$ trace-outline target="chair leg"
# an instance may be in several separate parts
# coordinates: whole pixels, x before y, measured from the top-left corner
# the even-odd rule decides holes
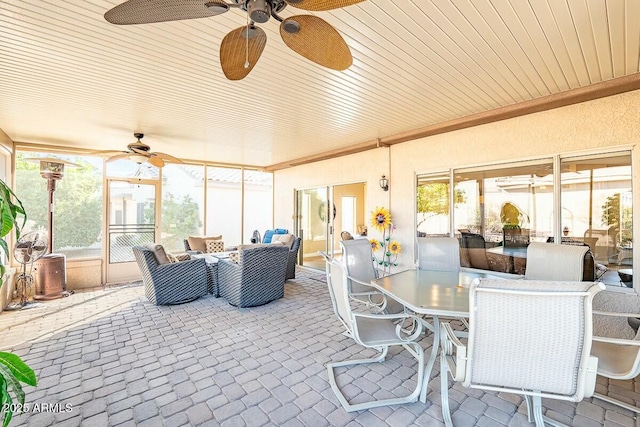
[[[424,385],[419,398],[420,402],[426,403],[426,397],[427,393],[428,385],[433,367],[435,363],[435,360],[438,354],[438,350],[440,346],[440,322],[438,316],[432,316],[433,326],[424,320],[423,323],[428,329],[432,330],[433,334],[433,342],[430,356],[426,366],[424,380],[423,378]]]
[[[541,397],[534,395],[533,396],[525,395],[524,398],[527,405],[527,410],[528,418],[529,422],[535,422],[536,427],[543,427],[547,424],[556,427],[568,427],[567,425],[551,419],[547,417],[543,416],[542,412]]]
[[[351,360],[327,364],[329,382],[334,393],[346,412],[353,412],[383,406],[410,403],[415,402],[419,396],[422,385],[423,372],[424,368],[424,356],[422,347],[417,343],[408,343],[403,346],[417,359],[418,365],[418,373],[416,381],[417,382],[416,389],[409,395],[405,397],[386,399],[366,402],[355,404],[350,404],[340,390],[336,380],[335,368],[350,366],[361,364],[378,363],[384,361],[388,351],[388,347],[383,347],[378,356],[370,359],[365,359]],[[413,347],[412,349],[407,346]]]
[[[544,427],[544,420],[542,412],[541,397],[539,396],[532,396],[531,399],[533,402],[533,407],[529,409],[532,411],[536,427]],[[527,399],[527,403],[529,402]]]
[[[612,404],[623,408],[636,413],[640,414],[640,408],[631,405],[616,399],[603,395],[599,393],[594,393],[592,397]]]
[[[450,411],[448,393],[449,386],[448,383],[448,375],[449,367],[445,355],[441,353],[440,358],[440,362],[441,370],[440,368],[441,390],[441,397],[442,413],[444,422],[446,427],[453,427]]]

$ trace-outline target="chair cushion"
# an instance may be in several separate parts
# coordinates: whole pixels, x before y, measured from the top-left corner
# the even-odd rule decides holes
[[[264,235],[263,238],[262,243],[271,243],[272,239],[273,236],[277,234],[288,234],[288,229],[283,229],[277,228],[273,230],[266,230]]]
[[[271,240],[271,244],[273,244],[277,242],[281,242],[282,244],[286,246],[287,246],[290,250],[295,238],[296,237],[292,234],[274,234]]]
[[[206,240],[222,240],[222,235],[217,236],[208,236],[210,237],[202,236],[189,236],[187,240],[191,249],[195,251],[199,251],[203,253],[207,252],[206,247]]]
[[[178,258],[172,254],[165,251],[167,257],[171,263],[174,263],[179,262]]]
[[[143,246],[152,252],[157,260],[158,264],[167,264],[171,262],[171,261],[168,257],[166,252],[163,246],[159,244],[153,243],[148,243]]]
[[[224,241],[220,240],[206,240],[206,253],[211,253],[224,252]]]
[[[239,253],[237,252],[231,252],[229,255],[229,259],[230,261],[235,263],[239,263]]]

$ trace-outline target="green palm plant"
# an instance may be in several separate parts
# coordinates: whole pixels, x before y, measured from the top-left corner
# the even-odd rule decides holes
[[[0,416],[3,420],[3,427],[8,426],[15,412],[21,412],[25,405],[25,395],[21,383],[36,386],[37,381],[34,371],[15,354],[0,351]],[[22,203],[5,182],[0,179],[0,248],[2,252],[0,256],[0,288],[1,290],[6,269],[4,264],[6,257],[10,254],[5,238],[14,229],[16,240],[20,237],[20,233],[26,221],[26,215]],[[17,400],[15,404],[12,395]]]

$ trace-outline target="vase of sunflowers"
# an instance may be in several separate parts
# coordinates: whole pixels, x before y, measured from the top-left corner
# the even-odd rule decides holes
[[[377,239],[373,238],[369,240],[371,245],[373,255],[372,259],[374,263],[378,264],[379,268],[386,274],[390,273],[392,267],[398,266],[397,257],[401,250],[401,245],[396,241],[391,239],[395,228],[391,220],[391,215],[388,209],[381,207],[376,207],[371,216],[371,223],[372,227],[382,233],[382,239]]]

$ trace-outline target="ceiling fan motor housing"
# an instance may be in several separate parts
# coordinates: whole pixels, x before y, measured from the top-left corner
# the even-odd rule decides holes
[[[271,6],[268,0],[249,0],[247,4],[247,11],[251,20],[258,23],[263,23],[267,22],[270,18],[271,14]]]

